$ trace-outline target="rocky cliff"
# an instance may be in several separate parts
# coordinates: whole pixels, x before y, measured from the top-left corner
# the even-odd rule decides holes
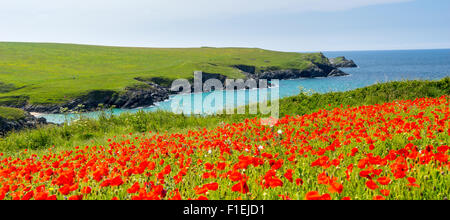
[[[239,68],[248,78],[259,79],[281,79],[279,80],[287,79],[308,78],[323,77],[342,76],[349,75],[344,72],[333,66],[324,64],[314,64],[309,68],[304,70],[292,69],[271,69],[263,70],[259,72],[246,72],[253,69],[248,67],[244,67],[240,66]]]
[[[330,58],[329,60],[332,66],[336,67],[337,68],[353,68],[358,67],[353,60],[347,60],[344,56],[340,56],[342,57]]]
[[[83,111],[93,111],[98,109],[100,104],[106,107],[128,108],[129,109],[154,105],[154,103],[166,100],[169,98],[170,92],[169,88],[166,88],[150,82],[144,82],[147,84],[145,85],[127,88],[123,92],[107,91],[103,91],[101,90],[89,92],[88,94],[75,99],[67,103],[51,105],[36,105],[14,106],[19,107],[29,112],[50,113],[61,113],[62,109],[74,110],[81,107]]]
[[[21,130],[28,128],[36,128],[37,126],[47,124],[46,120],[42,118],[36,118],[30,114],[28,112],[25,117],[16,120],[8,119],[1,117],[0,118],[0,137],[3,136],[12,131],[16,131]]]

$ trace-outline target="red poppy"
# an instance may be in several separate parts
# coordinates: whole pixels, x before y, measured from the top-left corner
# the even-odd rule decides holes
[[[70,186],[66,185],[62,187],[59,189],[59,192],[63,195],[68,195],[70,192]]]
[[[366,185],[369,189],[374,190],[378,188],[378,185],[372,180],[370,180],[366,182]]]
[[[418,188],[421,187],[417,184],[416,183],[416,179],[412,177],[408,177],[407,179],[409,183],[408,186],[416,187]]]
[[[239,192],[243,194],[245,194],[249,192],[249,188],[246,182],[247,181],[240,181],[240,182],[232,186],[232,191],[235,192]]]
[[[28,192],[23,196],[21,200],[30,200],[32,197],[33,199],[34,191],[30,191]]]
[[[120,176],[116,176],[118,177],[113,178],[110,183],[110,186],[119,186],[123,184],[124,182]]]
[[[90,194],[92,190],[92,188],[88,186],[84,187],[81,191],[81,193],[86,194]]]
[[[127,193],[132,194],[133,194],[139,191],[140,189],[140,184],[137,182],[133,184],[127,191]]]
[[[384,190],[380,190],[380,193],[384,195],[385,196],[389,196],[390,194],[390,190],[382,189]]]
[[[342,193],[343,189],[344,188],[342,184],[336,182],[332,182],[331,184],[330,182],[330,185],[328,189],[330,193],[340,193],[338,194]]]
[[[209,183],[211,184],[206,184],[205,187],[209,190],[214,191],[218,190],[219,184],[217,183]]]
[[[293,180],[293,171],[292,169],[288,169],[284,175],[285,178],[289,180],[289,182],[291,182],[292,184]]]
[[[331,200],[331,196],[328,194],[326,194],[320,195],[320,193],[316,191],[310,191],[312,192],[308,192],[305,197],[305,200]]]
[[[74,195],[70,197],[69,196],[69,200],[83,200],[83,195]]]
[[[213,170],[214,169],[214,165],[210,163],[205,163],[205,169],[208,170]]]
[[[232,181],[238,181],[242,180],[243,176],[242,174],[236,171],[234,171],[229,175],[229,179]]]
[[[382,185],[388,185],[391,181],[392,180],[388,177],[379,177],[377,180],[378,183]]]
[[[373,200],[387,200],[382,196],[378,195],[374,197]]]

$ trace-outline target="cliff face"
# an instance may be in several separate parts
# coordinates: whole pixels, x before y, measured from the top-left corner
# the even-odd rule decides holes
[[[39,125],[42,125],[47,124],[46,120],[42,118],[36,118],[30,114],[27,114],[24,118],[16,120],[7,119],[2,117],[0,117],[0,137],[3,136],[12,131],[17,131],[28,128],[35,128]]]
[[[316,64],[314,66],[306,70],[289,69],[275,70],[271,70],[263,71],[259,73],[249,73],[245,72],[248,78],[259,79],[281,79],[279,80],[287,79],[308,78],[323,77],[342,76],[349,75],[336,68],[332,68],[331,66]]]
[[[234,67],[243,72],[248,78],[259,79],[287,79],[308,78],[323,77],[342,76],[349,75],[344,72],[340,70],[337,66],[331,63],[326,57],[322,55],[322,62],[318,63],[312,62],[312,64],[309,68],[301,70],[297,69],[286,69],[270,68],[257,71],[255,67],[251,66],[243,65],[238,65]]]
[[[93,111],[97,110],[100,104],[104,105],[106,107],[114,106],[118,108],[126,108],[130,109],[134,108],[150,106],[157,102],[163,101],[168,99],[171,91],[167,88],[148,82],[148,86],[132,88],[126,88],[124,92],[121,93],[112,91],[93,91],[84,96],[75,99],[67,103],[54,105],[27,105],[20,107],[29,112],[52,113],[61,113],[61,109],[68,108],[66,109],[73,110],[82,106],[82,110],[87,111]]]

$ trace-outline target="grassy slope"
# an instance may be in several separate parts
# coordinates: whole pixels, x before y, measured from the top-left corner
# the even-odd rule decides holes
[[[15,133],[4,139],[0,139],[0,151],[15,152],[20,149],[27,148],[40,150],[48,148],[54,145],[58,148],[71,148],[75,146],[98,144],[98,145],[107,144],[105,140],[114,136],[119,136],[123,134],[151,131],[156,132],[184,132],[191,129],[212,128],[221,123],[229,123],[240,122],[246,118],[257,117],[253,115],[227,115],[203,117],[187,117],[166,112],[146,113],[141,112],[136,114],[124,114],[120,116],[107,117],[107,113],[98,120],[85,119],[70,125],[65,125],[61,127],[50,126],[40,129]],[[308,95],[304,94],[280,100],[280,115],[301,115],[311,113],[321,109],[331,109],[342,106],[355,106],[379,104],[396,100],[404,100],[425,97],[439,97],[443,95],[450,95],[450,77],[437,81],[408,81],[379,84],[368,87],[346,92]]]
[[[26,115],[26,114],[23,110],[14,108],[2,107],[0,105],[0,118],[4,118],[10,120],[18,120],[23,119]]]
[[[289,53],[247,48],[194,48],[178,49],[113,47],[61,44],[29,43],[0,43],[0,86],[4,89],[0,89],[0,105],[14,102],[20,99],[29,97],[29,102],[35,104],[60,103],[94,90],[106,90],[121,91],[128,86],[134,86],[141,83],[133,79],[137,77],[146,78],[161,77],[170,79],[183,78],[192,78],[193,71],[199,70],[209,73],[218,73],[234,78],[243,78],[242,72],[230,66],[237,65],[250,65],[262,69],[269,67],[303,69],[311,66],[311,61],[318,62],[328,62],[319,53],[309,54]]]

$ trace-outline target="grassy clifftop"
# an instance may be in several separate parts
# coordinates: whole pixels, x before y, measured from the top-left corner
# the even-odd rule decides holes
[[[123,91],[124,88],[141,84],[136,78],[173,80],[179,78],[192,78],[193,71],[199,70],[209,73],[216,73],[235,78],[241,78],[245,76],[234,66],[241,65],[255,66],[257,71],[271,68],[304,70],[311,67],[312,63],[328,63],[328,59],[319,53],[313,53],[305,54],[280,52],[250,48],[195,48],[175,49],[153,48],[133,48],[41,43],[0,43],[0,96],[0,105],[25,100],[32,104],[52,104],[63,103],[92,91],[99,90]]]

